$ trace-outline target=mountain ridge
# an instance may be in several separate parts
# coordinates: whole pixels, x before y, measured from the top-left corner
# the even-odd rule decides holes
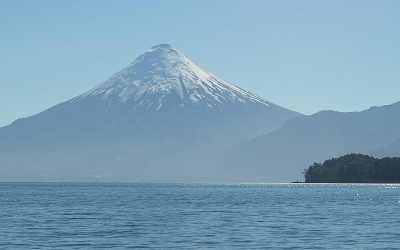
[[[302,179],[302,170],[315,162],[322,162],[327,159],[353,153],[370,154],[374,156],[384,157],[391,149],[391,156],[400,156],[400,150],[395,153],[396,147],[395,140],[400,138],[399,120],[400,114],[400,101],[396,103],[379,107],[372,107],[366,110],[358,112],[321,111],[309,116],[302,116],[291,119],[286,122],[278,129],[268,134],[260,136],[240,144],[226,153],[224,165],[230,166],[240,173],[245,174],[241,172],[240,166],[244,164],[251,166],[250,172],[264,177],[259,181],[284,181],[288,182]],[[394,144],[385,152],[385,145]],[[375,147],[382,148],[379,150]]]

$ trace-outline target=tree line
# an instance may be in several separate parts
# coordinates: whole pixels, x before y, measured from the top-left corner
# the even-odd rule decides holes
[[[400,157],[389,158],[389,157],[378,159],[367,155],[357,154],[348,154],[338,158],[334,158],[324,161],[324,163],[315,163],[310,166],[303,172],[306,183],[400,183]]]

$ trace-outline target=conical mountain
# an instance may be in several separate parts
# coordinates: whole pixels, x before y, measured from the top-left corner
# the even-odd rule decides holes
[[[154,181],[164,182],[179,181],[226,181],[221,166],[220,155],[234,144],[275,130],[285,121],[301,114],[280,107],[229,83],[201,68],[173,47],[165,44],[152,47],[130,64],[96,87],[77,97],[57,105],[34,116],[18,120],[8,126],[0,128],[0,180],[5,181],[137,181],[141,182]]]
[[[95,97],[113,102],[126,103],[131,103],[138,110],[142,112],[157,111],[161,109],[168,111],[185,108],[191,105],[222,109],[225,104],[237,102],[241,102],[248,105],[259,105],[268,106],[272,104],[253,94],[237,87],[223,80],[217,76],[201,68],[173,47],[167,44],[156,46],[151,48],[133,62],[100,85],[71,101],[78,101],[87,97]]]

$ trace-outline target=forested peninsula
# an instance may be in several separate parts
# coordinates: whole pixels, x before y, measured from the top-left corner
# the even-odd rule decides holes
[[[378,159],[367,155],[357,154],[350,154],[327,160],[322,164],[316,162],[303,172],[306,183],[400,183],[400,157],[389,158],[389,157]]]

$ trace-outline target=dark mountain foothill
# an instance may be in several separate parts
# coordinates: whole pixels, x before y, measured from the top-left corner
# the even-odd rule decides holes
[[[359,154],[348,154],[350,155],[345,155],[338,158],[334,158],[324,161],[324,164],[315,163],[303,172],[306,183],[400,183],[400,157],[391,158],[387,157],[380,159],[365,155]]]

